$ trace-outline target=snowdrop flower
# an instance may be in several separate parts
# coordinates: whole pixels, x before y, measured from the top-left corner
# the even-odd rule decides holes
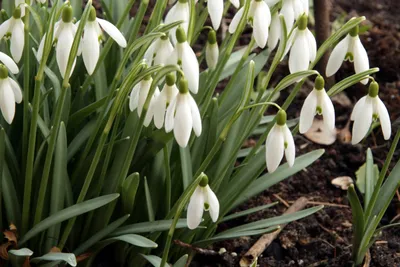
[[[153,81],[153,80],[150,75],[144,78],[144,79],[134,86],[131,92],[130,96],[129,107],[132,112],[136,109],[139,117],[141,116],[143,109],[145,103],[150,90],[151,85]],[[153,104],[159,93],[159,91],[157,87],[152,97],[149,107],[148,111],[145,118],[144,125],[148,126],[151,121],[153,113],[152,111],[153,109]]]
[[[154,123],[157,128],[160,129],[163,127],[164,123],[164,119],[166,114],[166,110],[170,103],[175,99],[179,92],[175,84],[176,79],[174,74],[171,73],[166,76],[166,82],[161,92],[157,97],[156,101],[154,103]]]
[[[213,27],[216,30],[218,30],[220,26],[222,20],[224,8],[224,1],[222,0],[208,0],[207,3],[208,12],[210,16]],[[230,1],[237,9],[240,5],[240,1],[238,0],[230,0]]]
[[[369,90],[369,94],[361,98],[355,105],[350,119],[354,122],[353,127],[352,144],[357,144],[365,137],[368,132],[373,121],[379,119],[381,126],[383,134],[385,140],[389,139],[391,135],[391,124],[389,114],[384,104],[378,96],[379,92],[379,85],[375,81],[370,84]]]
[[[277,114],[277,119],[275,124],[269,133],[266,142],[266,161],[268,172],[271,173],[275,171],[279,165],[284,155],[284,153],[289,166],[292,167],[294,163],[295,159],[295,146],[293,137],[286,123],[286,113],[284,110],[280,110]]]
[[[214,192],[213,192],[208,184],[208,176],[204,175],[198,186],[197,186],[190,199],[187,211],[187,224],[189,229],[193,229],[197,228],[200,224],[203,216],[203,211],[209,211],[212,221],[215,222],[217,221],[219,214],[219,202]]]
[[[354,62],[354,68],[356,73],[360,73],[369,69],[369,61],[367,53],[360,40],[358,33],[358,25],[350,31],[350,32],[343,40],[339,42],[333,50],[329,58],[327,65],[326,71],[326,75],[329,77],[333,75],[338,71],[344,60],[349,60],[350,62]],[[368,78],[361,80],[361,83],[366,84],[368,83]]]
[[[184,21],[179,26],[183,28],[185,33],[189,32],[188,31],[189,22],[190,16],[190,9],[189,5],[188,0],[178,0],[178,2],[171,8],[166,16],[165,21],[166,24],[168,24],[179,21]],[[176,27],[172,29],[171,30],[171,35],[172,43],[175,44],[177,40],[176,39],[176,34],[177,27]]]
[[[21,103],[22,99],[22,93],[20,87],[17,82],[12,79],[8,77],[8,69],[2,64],[0,64],[0,108],[3,116],[7,123],[10,124],[12,123],[15,113],[15,103]],[[14,68],[17,66],[11,66]]]
[[[312,125],[314,117],[317,114],[322,115],[323,117],[324,126],[330,131],[334,131],[335,127],[335,114],[334,107],[331,100],[327,94],[324,88],[324,80],[322,76],[318,76],[315,81],[314,89],[310,93],[305,100],[300,113],[299,131],[303,134],[309,130]]]
[[[309,6],[308,1],[310,0],[283,0],[282,7],[280,12],[284,17],[286,26],[289,32],[292,28],[295,20],[299,18],[302,14],[304,14],[308,15],[309,10]]]
[[[69,4],[63,8],[62,13],[62,19],[55,24],[53,41],[57,42],[56,43],[56,57],[58,66],[62,77],[64,78],[72,45],[76,33],[77,27],[72,22],[73,15],[72,14],[72,8]],[[37,59],[40,61],[43,55],[43,52],[46,35],[44,35],[39,46],[37,54]],[[73,63],[70,75],[71,75],[75,66],[76,58]]]
[[[291,39],[287,47],[287,50],[290,49],[289,62],[289,68],[291,74],[296,72],[308,70],[310,61],[314,61],[316,56],[317,51],[315,38],[311,32],[307,27],[307,15],[302,15],[298,20],[298,26],[292,33]]]
[[[216,33],[214,30],[210,30],[208,34],[208,42],[207,40],[205,55],[207,64],[210,69],[214,69],[218,62],[219,54],[219,49],[218,44],[216,38]]]
[[[149,66],[154,65],[152,64],[157,65],[162,64],[166,65],[174,50],[174,48],[171,43],[169,39],[168,35],[166,35],[159,38],[152,43],[149,47],[145,53],[144,58]]]
[[[278,12],[275,12],[272,16],[269,33],[269,37],[267,42],[269,50],[271,51],[274,50],[277,45],[281,35],[281,23]]]
[[[183,76],[180,81],[179,91],[178,95],[174,98],[169,106],[168,106],[165,119],[165,128],[166,132],[174,131],[174,136],[178,144],[182,147],[186,147],[188,143],[191,134],[192,128],[196,136],[200,136],[202,129],[202,124],[199,110],[195,101],[189,92],[188,87],[188,82]]]
[[[7,20],[1,24],[0,29],[0,39],[4,37],[4,35],[11,36],[10,45],[11,54],[16,63],[18,63],[22,57],[24,46],[24,24],[21,18],[22,16],[22,9],[17,6],[14,10],[12,17]]]
[[[126,40],[120,31],[114,25],[107,21],[96,17],[96,10],[92,5],[90,12],[88,20],[84,28],[84,32],[81,44],[81,50],[83,58],[84,63],[89,75],[93,74],[99,58],[100,52],[100,42],[102,35],[102,29],[110,35],[110,37],[116,41],[118,45],[124,48],[127,46]]]
[[[247,19],[251,22],[253,29],[253,36],[257,45],[261,48],[264,48],[267,42],[268,36],[268,29],[271,22],[271,15],[270,10],[268,6],[264,0],[252,0],[251,5],[250,3],[250,8]],[[229,31],[231,34],[235,32],[242,17],[244,11],[244,7],[241,7],[238,11],[233,18],[229,27]]]
[[[199,82],[199,65],[196,56],[194,52],[190,46],[187,41],[185,31],[180,25],[176,31],[176,35],[177,41],[173,54],[170,56],[171,64],[176,64],[180,65],[187,79],[189,84],[189,88],[192,93],[197,94],[198,90]]]

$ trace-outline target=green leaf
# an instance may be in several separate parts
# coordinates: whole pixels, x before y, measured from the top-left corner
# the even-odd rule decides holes
[[[356,259],[355,257],[355,261],[356,265],[358,265],[362,264],[365,255],[367,251],[372,244],[370,242],[374,235],[376,228],[379,223],[377,216],[374,216],[371,221],[368,225],[364,233],[363,234],[360,244]]]
[[[141,256],[145,258],[149,263],[155,267],[160,267],[162,259],[160,257],[153,255],[147,255],[141,254]],[[163,267],[166,267],[170,265],[167,263],[163,265],[165,266]]]
[[[269,204],[268,204],[257,207],[252,208],[239,212],[234,213],[230,215],[224,217],[221,221],[222,222],[228,221],[234,219],[244,216],[267,209],[274,206],[280,202],[274,202]]]
[[[85,213],[103,206],[113,201],[119,197],[119,194],[110,194],[108,195],[99,197],[89,200],[83,202],[72,206],[57,212],[54,214],[43,220],[37,224],[30,230],[25,234],[19,242],[20,246],[33,237],[52,226],[69,219]]]
[[[74,254],[72,253],[59,253],[51,252],[40,257],[32,258],[30,261],[34,263],[36,263],[42,261],[63,261],[67,262],[70,266],[76,266],[77,264],[76,258]]]
[[[158,232],[169,230],[171,226],[172,222],[172,220],[158,220],[160,221],[146,222],[138,223],[130,225],[128,225],[118,228],[114,233],[113,231],[112,236],[137,233]],[[181,228],[185,228],[187,227],[187,223],[186,219],[179,219],[177,225],[176,224],[176,229]]]
[[[353,246],[352,248],[353,252],[353,256],[354,258],[357,254],[360,248],[361,241],[363,237],[365,224],[364,217],[364,213],[359,199],[355,190],[354,185],[350,185],[347,192],[347,196],[351,205],[353,222]]]
[[[196,242],[197,244],[206,243],[213,243],[219,241],[230,239],[241,238],[239,237],[249,236],[260,235],[273,232],[279,229],[281,227],[277,226],[272,226],[274,227],[270,227],[263,229],[251,230],[245,231],[231,232],[224,234],[214,236],[214,237]]]
[[[186,254],[184,255],[177,260],[173,265],[172,267],[185,267],[187,262],[188,256],[188,254]]]
[[[365,194],[365,190],[366,174],[366,164],[364,164],[356,171],[355,176],[356,174],[356,181],[357,189],[363,194]],[[373,175],[375,178],[375,184],[379,176],[379,170],[377,164],[373,164]]]
[[[140,179],[139,173],[134,173],[130,175],[124,180],[124,181],[122,185],[121,192],[121,200],[124,212],[125,213],[129,214],[133,211],[134,207],[135,199]]]
[[[148,215],[149,222],[150,221],[154,221],[155,219],[154,211],[153,207],[152,200],[149,187],[148,184],[147,179],[148,178],[144,177],[144,187],[146,200],[146,204]]]
[[[182,171],[183,189],[186,189],[193,179],[193,174],[191,160],[190,148],[191,147],[187,146],[184,148],[183,148],[179,146],[180,156],[181,161],[180,163]]]
[[[2,196],[4,200],[4,205],[6,213],[8,224],[14,223],[16,225],[20,225],[21,219],[21,210],[18,195],[14,183],[13,179],[8,168],[7,164],[4,164],[3,168],[2,185]]]
[[[102,242],[115,241],[122,241],[130,244],[136,246],[146,248],[157,248],[158,245],[156,243],[149,239],[139,235],[135,234],[125,234],[127,235],[116,236],[105,240]]]
[[[379,170],[377,171],[377,175],[375,175],[374,169],[373,156],[370,148],[367,149],[366,161],[365,190],[364,204],[364,208],[366,209],[373,193],[375,185],[379,175]]]
[[[307,71],[302,71],[291,74],[287,76],[283,79],[281,81],[275,88],[276,91],[278,92],[283,90],[293,84],[309,76],[313,75],[317,75],[319,74],[318,71],[312,70],[305,70]]]

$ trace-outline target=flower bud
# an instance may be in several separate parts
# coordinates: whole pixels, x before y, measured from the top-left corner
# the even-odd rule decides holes
[[[286,110],[279,110],[276,116],[277,118],[276,123],[281,126],[285,125],[287,120],[287,115],[285,111]]]
[[[14,9],[13,16],[15,19],[20,19],[21,17],[21,9],[20,7],[17,7]]]
[[[185,94],[188,93],[188,80],[187,80],[183,77],[182,77],[179,82],[179,90],[181,94]]]
[[[91,22],[96,20],[96,9],[92,6],[91,6],[89,14],[88,21],[89,21]]]
[[[208,185],[208,179],[207,175],[202,174],[204,175],[203,176],[199,184],[201,187],[204,187]]]
[[[305,30],[307,28],[308,18],[306,14],[304,14],[300,16],[300,19],[299,17],[297,24],[298,22],[298,29],[301,30]]]
[[[379,92],[379,86],[377,82],[373,81],[374,82],[370,82],[372,83],[370,84],[368,93],[371,98],[374,98],[378,96]]]
[[[350,30],[349,34],[351,35],[349,36],[356,37],[358,35],[359,31],[359,27],[358,25],[356,26]]]
[[[0,79],[6,79],[8,76],[8,69],[2,64],[0,64]]]
[[[176,81],[176,77],[175,77],[174,73],[169,73],[168,75],[167,73],[166,79],[166,83],[168,86],[172,86],[174,85]]]
[[[314,86],[316,90],[323,90],[324,88],[325,83],[324,78],[320,75],[318,75],[315,80]]]
[[[64,7],[62,11],[62,21],[67,23],[72,21],[73,15],[73,11],[71,5],[68,5]]]
[[[178,42],[179,43],[183,43],[187,41],[187,39],[185,31],[183,28],[184,27],[179,26],[176,31],[176,38]]]
[[[219,56],[219,49],[216,38],[216,34],[214,30],[210,30],[210,31],[208,34],[208,40],[206,46],[206,61],[209,68],[211,69],[215,68],[215,67],[217,64]]]

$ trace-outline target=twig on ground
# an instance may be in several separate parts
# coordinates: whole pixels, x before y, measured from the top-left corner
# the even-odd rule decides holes
[[[323,226],[322,224],[318,223],[318,224],[321,228],[322,229],[331,235],[336,239],[340,241],[341,242],[345,242],[344,239],[337,234],[336,231],[332,230],[329,229]]]
[[[370,251],[368,250],[365,256],[365,258],[364,262],[363,267],[369,267],[371,262],[371,258]]]
[[[279,196],[279,194],[274,194],[272,195],[276,198],[283,204],[288,208],[291,206],[284,200],[284,199]]]
[[[191,250],[203,255],[214,256],[220,255],[219,253],[213,250],[206,249],[193,246],[193,245],[185,243],[179,240],[174,240],[174,243],[178,245],[179,246],[190,249]]]
[[[313,205],[321,205],[335,207],[346,208],[350,208],[350,206],[346,205],[333,203],[327,202],[308,201],[307,205],[308,204]],[[294,201],[288,201],[288,203],[294,203]]]

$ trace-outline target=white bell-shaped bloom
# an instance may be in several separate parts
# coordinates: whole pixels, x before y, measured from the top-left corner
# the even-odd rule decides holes
[[[157,128],[160,129],[163,127],[167,108],[172,102],[175,99],[179,92],[175,84],[176,79],[174,74],[168,74],[166,77],[166,82],[161,92],[157,97],[156,101],[154,103],[154,123]]]
[[[191,134],[192,128],[196,136],[200,136],[202,131],[202,125],[200,113],[196,103],[192,96],[190,94],[188,88],[188,81],[182,77],[180,81],[179,91],[178,95],[174,98],[169,106],[168,106],[165,119],[165,129],[167,133],[173,130],[175,138],[180,147],[186,147],[188,143]]]
[[[163,37],[156,39],[149,47],[146,51],[144,57],[144,58],[149,66],[154,65],[152,64],[157,65],[161,64],[166,65],[169,61],[170,57],[174,50],[174,48],[172,45],[168,36],[163,36]]]
[[[186,39],[186,35],[184,30],[180,25],[176,31],[177,42],[173,54],[171,54],[169,64],[176,64],[180,65],[189,84],[189,88],[192,93],[197,94],[199,85],[199,66],[196,55],[193,50],[190,46]]]
[[[298,27],[293,30],[292,35],[286,48],[286,52],[290,48],[289,63],[289,67],[290,73],[294,73],[307,70],[309,67],[310,62],[315,60],[317,51],[315,37],[307,27],[307,15],[302,15],[298,21]]]
[[[271,51],[274,50],[277,45],[279,40],[280,40],[281,34],[281,23],[278,12],[275,12],[272,16],[269,33],[269,37],[267,42],[269,50]]]
[[[356,26],[344,39],[339,42],[333,50],[329,58],[326,69],[326,75],[329,77],[333,75],[338,71],[344,60],[349,60],[350,62],[354,62],[355,73],[359,73],[365,71],[369,69],[369,61],[367,53],[363,45],[362,44],[358,34],[358,26]],[[361,80],[363,84],[368,84],[368,78]]]
[[[294,23],[295,19],[296,20],[303,14],[309,15],[308,14],[309,10],[309,6],[308,1],[310,0],[283,0],[282,7],[280,12],[284,17],[286,26],[288,30],[289,33],[292,28]]]
[[[390,117],[386,107],[379,97],[378,95],[379,91],[379,86],[376,82],[372,82],[369,88],[369,93],[358,101],[354,107],[353,111],[351,115],[351,120],[354,121],[353,127],[352,140],[352,144],[357,144],[365,137],[368,132],[373,121],[379,119],[384,138],[386,140],[390,139],[391,133],[391,126]]]
[[[219,54],[219,49],[218,44],[216,38],[216,32],[212,30],[208,33],[208,42],[207,40],[205,55],[207,64],[210,69],[214,69],[218,62]]]
[[[107,33],[108,33],[110,37],[116,41],[118,45],[124,48],[127,46],[126,40],[122,33],[111,23],[105,20],[96,17],[96,10],[92,5],[90,12],[88,20],[84,27],[84,31],[80,49],[82,53],[84,64],[90,76],[94,71],[98,61],[100,54],[100,43],[102,35],[102,29]]]
[[[210,216],[213,222],[217,221],[219,214],[219,202],[214,192],[213,192],[208,184],[208,178],[204,174],[204,177],[193,193],[190,199],[187,211],[187,224],[189,229],[193,229],[197,228],[200,224],[202,220],[204,210],[205,211],[209,211]]]
[[[218,30],[220,26],[222,20],[224,8],[224,1],[222,0],[208,0],[207,3],[208,12],[210,16],[213,27],[216,30]],[[238,0],[230,0],[230,1],[237,9],[240,5],[240,1]]]
[[[133,87],[132,92],[131,90],[130,96],[129,107],[132,112],[136,109],[139,117],[141,116],[145,102],[150,91],[151,85],[153,81],[153,79],[149,76],[147,77],[146,77]],[[149,111],[150,109],[151,103],[155,101],[159,92],[158,88],[156,88],[155,92],[152,97],[149,107]],[[147,112],[146,116],[148,122],[147,126],[151,121],[152,116],[152,112]],[[151,117],[147,118],[149,115]]]
[[[0,53],[0,62],[1,62],[12,72],[10,73],[17,74],[19,71],[19,69],[17,65],[13,60],[13,59],[6,54],[1,52]]]
[[[73,42],[77,29],[76,25],[72,24],[72,8],[69,4],[63,8],[62,13],[62,19],[55,24],[54,29],[54,34],[53,41],[56,41],[56,57],[58,66],[62,77],[64,78]],[[43,55],[44,43],[45,43],[46,33],[42,39],[38,49],[37,55],[37,59],[40,61]],[[76,59],[75,57],[70,74],[71,76],[75,65]]]
[[[0,29],[0,39],[5,36],[11,36],[10,42],[10,46],[11,54],[14,60],[18,63],[22,57],[24,46],[24,24],[21,18],[22,16],[22,9],[17,6],[13,12],[13,16],[1,24]]]
[[[268,38],[269,30],[269,26],[271,22],[271,15],[270,10],[268,6],[264,0],[252,0],[249,11],[247,19],[252,22],[253,32],[253,36],[257,45],[261,48],[264,48],[267,42]],[[244,6],[238,10],[233,18],[229,27],[229,31],[231,34],[235,32],[242,17],[244,10]]]
[[[3,116],[7,123],[11,124],[14,118],[15,112],[15,103],[21,103],[22,99],[22,93],[20,87],[17,82],[12,79],[8,77],[8,71],[5,65],[0,64],[0,108]]]
[[[315,81],[314,88],[304,101],[300,114],[299,129],[300,133],[305,133],[311,128],[313,121],[315,115],[318,114],[322,115],[325,128],[330,131],[334,131],[335,127],[335,113],[333,104],[331,100],[327,94],[324,88],[324,80],[322,76],[318,76]]]
[[[178,2],[171,8],[166,16],[165,21],[166,24],[168,24],[179,21],[183,21],[180,25],[184,30],[185,33],[189,32],[188,31],[190,15],[190,8],[188,0],[178,0]],[[173,44],[175,44],[177,40],[176,37],[176,33],[177,27],[174,27],[174,28],[170,30],[170,34],[171,38]]]
[[[277,120],[275,124],[270,131],[267,137],[266,144],[266,163],[268,172],[271,173],[275,171],[278,167],[284,155],[285,155],[288,164],[291,168],[293,166],[295,159],[295,145],[293,137],[286,123],[286,113],[284,110],[280,110],[277,115]]]

